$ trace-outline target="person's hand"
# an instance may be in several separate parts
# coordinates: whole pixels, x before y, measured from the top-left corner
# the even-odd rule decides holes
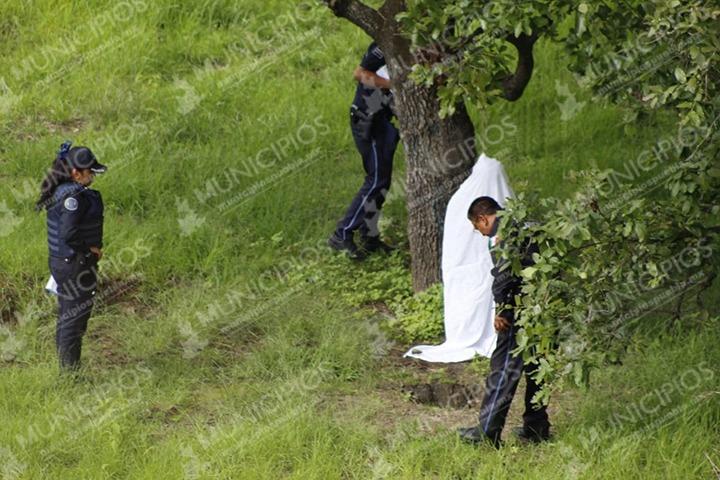
[[[509,329],[511,325],[509,321],[503,317],[499,315],[496,315],[494,321],[494,327],[495,329],[498,333],[503,332]]]
[[[100,248],[96,247],[90,247],[90,251],[94,254],[96,255],[98,262],[102,257],[102,251]]]

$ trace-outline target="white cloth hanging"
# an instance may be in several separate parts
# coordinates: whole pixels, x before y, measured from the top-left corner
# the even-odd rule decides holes
[[[480,196],[490,196],[503,206],[506,199],[513,196],[502,163],[482,153],[478,159],[470,175],[451,198],[447,207],[444,225],[442,252],[442,271],[444,294],[444,321],[446,342],[438,346],[419,345],[410,349],[404,356],[416,358],[430,362],[449,363],[467,361],[478,355],[490,357],[495,347],[497,335],[494,329],[494,305],[491,291],[492,281],[491,271],[493,264],[489,253],[488,238],[475,231],[467,217],[467,210],[474,199]]]

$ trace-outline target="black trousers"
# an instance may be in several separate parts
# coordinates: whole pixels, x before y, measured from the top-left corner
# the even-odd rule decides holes
[[[86,255],[78,254],[69,258],[50,257],[49,264],[51,273],[58,285],[59,312],[56,327],[56,347],[58,354],[61,368],[68,369],[79,368],[82,342],[92,310],[94,297],[97,285],[97,266],[96,257],[92,254]]]
[[[494,443],[499,442],[503,427],[521,376],[526,377],[525,409],[523,420],[523,425],[528,430],[532,430],[538,433],[546,432],[550,425],[548,419],[546,407],[535,408],[530,401],[540,387],[529,375],[536,369],[535,365],[525,364],[520,356],[513,356],[511,351],[517,347],[515,333],[517,328],[513,325],[509,330],[499,333],[496,346],[490,360],[491,371],[486,381],[485,393],[479,415],[479,426]]]
[[[399,132],[384,112],[380,112],[373,120],[370,129],[365,129],[358,126],[360,122],[356,116],[351,115],[351,130],[357,148],[362,157],[363,165],[366,175],[362,185],[352,201],[343,218],[338,222],[335,235],[343,240],[352,239],[353,232],[359,229],[361,234],[366,237],[379,237],[378,223],[380,212],[391,183],[393,159],[399,140]]]

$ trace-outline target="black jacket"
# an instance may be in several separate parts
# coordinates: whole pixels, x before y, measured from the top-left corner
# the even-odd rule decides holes
[[[64,258],[71,257],[77,253],[87,254],[91,246],[101,248],[103,244],[103,227],[104,207],[100,193],[73,182],[67,182],[58,186],[52,198],[52,203],[47,209],[47,224],[49,252],[50,256]]]
[[[510,321],[513,321],[513,314],[512,309],[515,305],[515,297],[521,293],[522,282],[522,278],[512,272],[510,259],[502,259],[494,247],[491,251],[494,267],[491,271],[493,277],[492,292],[498,310],[505,310],[501,315]],[[539,246],[528,237],[513,255],[518,255],[522,269],[534,265],[534,261],[532,257],[534,253],[539,253]]]

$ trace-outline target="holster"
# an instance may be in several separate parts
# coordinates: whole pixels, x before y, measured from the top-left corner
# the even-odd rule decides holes
[[[366,141],[370,139],[374,115],[369,115],[361,110],[353,104],[350,109],[350,117],[351,129],[355,137]]]

